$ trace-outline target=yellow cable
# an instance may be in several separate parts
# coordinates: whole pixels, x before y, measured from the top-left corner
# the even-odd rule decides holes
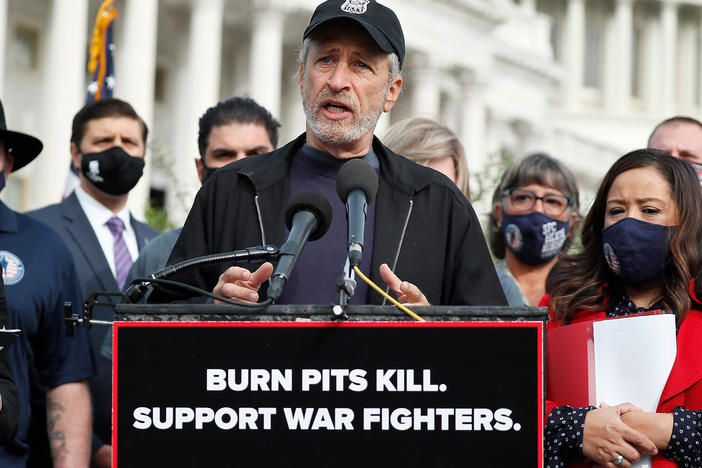
[[[389,295],[362,273],[358,266],[354,266],[353,268],[356,273],[367,283],[374,289],[379,293],[390,301],[397,307],[404,312],[416,320],[421,322],[425,322],[425,320],[400,303]]]

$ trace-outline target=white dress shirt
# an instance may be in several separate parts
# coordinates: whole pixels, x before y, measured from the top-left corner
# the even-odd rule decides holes
[[[114,254],[114,238],[110,230],[106,224],[109,219],[116,216],[122,220],[124,224],[123,236],[133,262],[138,256],[138,246],[136,236],[133,228],[131,224],[131,219],[129,211],[126,206],[116,214],[103,205],[78,186],[75,191],[78,200],[96,235],[112,273],[116,277]]]

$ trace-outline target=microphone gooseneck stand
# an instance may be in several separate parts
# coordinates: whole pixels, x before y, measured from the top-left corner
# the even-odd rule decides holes
[[[110,297],[119,298],[123,304],[137,303],[147,291],[149,283],[162,284],[183,289],[233,305],[249,309],[259,309],[267,306],[273,301],[266,301],[256,304],[250,304],[236,301],[215,295],[208,291],[183,283],[165,279],[176,273],[185,270],[201,266],[242,261],[253,261],[261,259],[276,259],[279,255],[279,249],[272,245],[266,245],[228,252],[208,255],[191,259],[169,266],[154,273],[148,278],[135,278],[125,292],[97,291],[88,296],[84,303],[83,317],[72,313],[72,302],[64,302],[64,318],[67,336],[73,336],[74,328],[82,325],[87,331],[93,325],[112,326],[112,321],[94,320],[92,316],[93,309],[98,306],[116,307],[116,302],[103,300]]]

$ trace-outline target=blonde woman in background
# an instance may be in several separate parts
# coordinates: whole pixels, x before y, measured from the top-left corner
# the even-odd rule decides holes
[[[469,200],[470,199],[467,166],[464,148],[458,138],[452,130],[431,119],[422,117],[414,117],[397,122],[390,127],[382,141],[388,147],[393,151],[421,165],[427,166],[441,172],[454,182]]]

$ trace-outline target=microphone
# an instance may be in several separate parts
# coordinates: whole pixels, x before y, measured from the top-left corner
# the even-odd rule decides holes
[[[234,262],[243,261],[250,261],[260,259],[269,259],[278,258],[279,253],[279,249],[272,245],[254,247],[223,253],[212,254],[183,261],[176,264],[170,265],[158,270],[144,280],[153,280],[166,279],[179,272],[197,267],[209,265],[225,263],[229,264]],[[132,303],[137,303],[144,297],[149,290],[148,282],[135,280],[135,282],[128,287],[124,293],[125,297]]]
[[[336,185],[337,192],[341,200],[345,203],[348,226],[348,257],[351,268],[361,265],[362,255],[367,207],[372,201],[378,190],[378,178],[376,172],[367,162],[360,159],[352,159],[344,164],[340,169],[337,176]]]
[[[279,297],[306,242],[316,240],[323,236],[327,231],[331,222],[332,216],[331,206],[326,198],[318,192],[310,190],[306,190],[297,193],[290,201],[285,213],[285,222],[290,232],[288,238],[279,250],[280,259],[270,279],[270,283],[266,295],[275,302]]]

